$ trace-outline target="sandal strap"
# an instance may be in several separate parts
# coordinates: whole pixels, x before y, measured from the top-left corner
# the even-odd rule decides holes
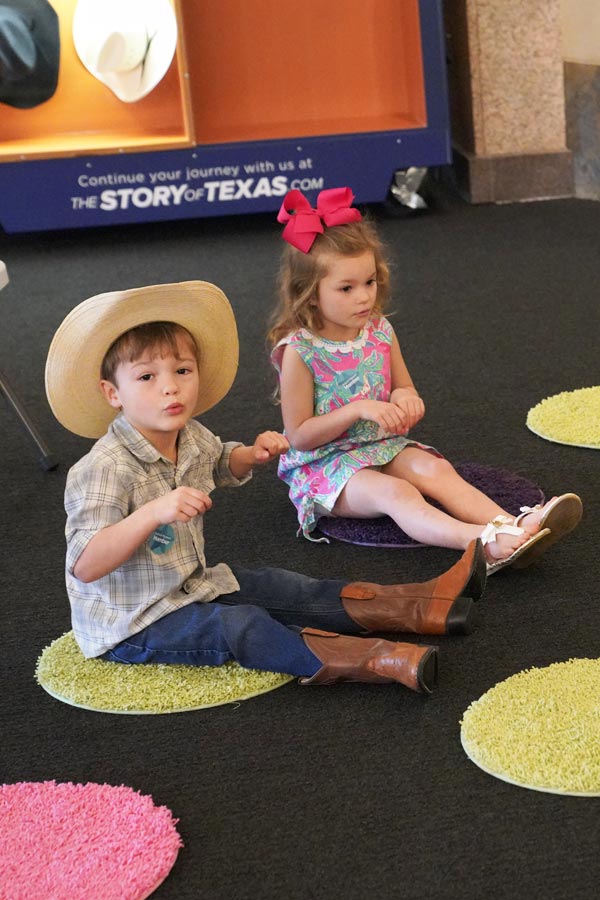
[[[525,506],[520,507],[520,512],[514,520],[514,524],[518,526],[524,517],[529,514],[539,510],[542,508],[542,504],[537,504],[533,507]]]
[[[512,520],[506,516],[498,516],[486,525],[480,536],[483,545],[494,542],[499,534],[507,534],[515,536],[523,534],[524,530],[515,524],[511,524]]]

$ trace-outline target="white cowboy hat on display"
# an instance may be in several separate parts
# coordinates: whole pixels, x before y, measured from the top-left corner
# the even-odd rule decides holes
[[[152,91],[168,71],[175,52],[177,41],[177,20],[170,0],[78,0],[73,17],[73,39],[76,50],[83,64],[92,75],[108,86],[121,101],[129,103],[140,100]]]

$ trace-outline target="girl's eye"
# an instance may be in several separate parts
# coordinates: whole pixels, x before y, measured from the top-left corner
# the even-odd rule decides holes
[[[183,375],[191,373],[191,369],[186,367],[183,367],[177,370],[177,374]]]
[[[351,291],[352,289],[353,288],[349,285],[346,285],[341,288],[342,291],[347,293]]]
[[[149,381],[152,377],[153,376],[149,373],[144,373],[146,374],[141,375],[139,379],[141,381]]]
[[[369,286],[377,283],[376,278],[372,278],[367,281],[367,285],[369,285]]]

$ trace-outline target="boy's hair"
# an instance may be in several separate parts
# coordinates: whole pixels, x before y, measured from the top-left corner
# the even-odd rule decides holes
[[[374,312],[380,314],[384,311],[389,295],[389,269],[384,257],[383,246],[375,227],[368,219],[364,218],[360,222],[325,228],[324,233],[317,236],[309,252],[305,253],[288,244],[284,248],[278,279],[279,304],[272,318],[268,338],[273,346],[288,334],[304,327],[312,331],[321,327],[322,323],[316,302],[318,284],[327,272],[324,256],[328,254],[355,257],[371,250],[374,256],[377,280],[377,294]]]
[[[182,337],[188,340],[196,358],[199,363],[199,351],[195,340],[188,330],[177,323],[166,321],[156,321],[136,326],[123,333],[110,346],[103,359],[101,367],[101,379],[116,384],[115,372],[119,364],[125,361],[132,362],[141,357],[145,351],[160,351],[167,348],[179,359],[177,339]]]

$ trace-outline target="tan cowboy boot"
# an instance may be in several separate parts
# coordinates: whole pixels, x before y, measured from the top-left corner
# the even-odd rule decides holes
[[[469,543],[461,558],[449,569],[441,575],[419,585],[409,585],[405,587],[413,587],[431,591],[430,596],[451,600],[463,595],[478,600],[483,594],[486,583],[486,556],[481,539],[477,538]],[[422,592],[419,596],[426,596]]]
[[[301,684],[331,684],[337,682],[400,683],[417,692],[431,693],[437,680],[437,648],[404,643],[399,643],[378,639],[352,637],[306,627],[301,633],[303,640],[314,655],[322,662],[322,666],[313,676],[299,679]]]
[[[481,540],[477,539],[471,542],[460,560],[447,571],[438,577],[422,583],[383,585],[367,582],[353,582],[344,587],[340,595],[345,610],[350,617],[367,631],[410,632],[420,634],[466,634],[472,630],[472,599],[478,599],[482,594],[486,579],[486,559]]]

